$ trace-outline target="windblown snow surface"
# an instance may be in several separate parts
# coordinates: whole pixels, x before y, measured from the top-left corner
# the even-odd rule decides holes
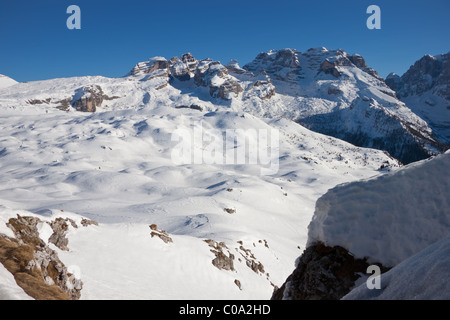
[[[341,299],[345,300],[366,300],[370,299],[393,300],[410,300],[414,299],[423,300],[450,300],[450,237],[448,236],[407,259],[389,271],[381,275],[380,280],[381,290],[374,289],[370,290],[365,284],[360,285]]]
[[[358,258],[368,258],[368,262],[377,262],[393,269],[381,276],[382,290],[369,290],[365,283],[355,289],[344,298],[349,299],[448,299],[450,290],[450,252],[449,248],[450,218],[450,152],[441,155],[406,166],[396,171],[365,180],[341,185],[330,190],[317,201],[315,214],[309,226],[309,244],[319,241],[331,246],[339,245],[345,248]]]
[[[368,178],[386,170],[397,170],[398,163],[382,151],[356,147],[340,140],[312,132],[287,119],[276,120],[263,118],[230,108],[229,104],[213,104],[169,86],[156,91],[155,79],[147,81],[135,81],[129,78],[111,79],[100,77],[84,77],[22,83],[0,90],[0,232],[13,236],[6,223],[10,217],[33,215],[45,221],[59,217],[85,217],[98,221],[100,225],[75,229],[69,226],[69,251],[63,251],[50,244],[60,258],[84,283],[80,299],[269,299],[275,286],[280,286],[293,269],[295,260],[305,247],[307,239],[307,227],[313,215],[316,200],[330,188],[342,183]],[[177,163],[173,158],[173,151],[178,142],[175,132],[193,135],[200,126],[220,143],[226,129],[276,130],[279,134],[279,152],[273,160],[278,162],[278,169],[271,175],[261,175],[263,164],[243,165]],[[95,113],[76,112],[72,107],[67,112],[56,109],[53,101],[67,98],[66,93],[88,84],[99,84],[107,95],[121,98],[105,102]],[[211,263],[215,256],[205,240],[223,241],[234,257],[234,270],[220,270]],[[12,288],[2,269],[2,297],[22,298],[21,290]],[[150,235],[150,224],[167,231],[173,242],[167,243]],[[248,267],[248,260],[263,264],[265,273],[257,272]],[[29,105],[27,100],[52,98],[51,104]],[[203,111],[175,106],[199,104]],[[49,230],[43,228],[40,237],[48,243]],[[208,148],[202,144],[193,146],[194,152],[201,152]]]

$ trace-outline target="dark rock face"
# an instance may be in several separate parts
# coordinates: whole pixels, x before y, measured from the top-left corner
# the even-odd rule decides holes
[[[192,105],[187,106],[189,105],[183,105],[177,106],[174,108],[179,109],[191,109],[201,111],[203,111],[203,107],[195,104],[190,104]]]
[[[390,88],[396,92],[397,92],[401,89],[402,83],[401,77],[394,73],[392,73],[388,75],[388,76],[385,80],[386,85]]]
[[[194,78],[195,83],[199,86],[209,87],[209,92],[212,97],[218,97],[225,100],[229,100],[232,93],[236,95],[244,91],[240,84],[229,75],[228,69],[217,61],[205,60],[201,60],[197,68]],[[219,84],[215,83],[220,78]]]
[[[447,100],[450,101],[450,53],[434,56],[426,55],[412,65],[402,77],[391,75],[386,79],[386,83],[392,90],[396,91],[399,98],[403,98],[413,95],[420,95],[430,90]]]
[[[182,60],[178,59],[178,57],[174,57],[169,61],[170,69],[170,76],[175,78],[181,81],[187,81],[191,79],[191,71],[187,63]],[[187,57],[183,60],[188,61]]]
[[[199,63],[199,61],[193,57],[191,53],[187,53],[182,55],[180,60],[185,63],[188,67],[188,68],[191,73],[195,72],[196,69]]]
[[[349,67],[350,66],[354,66],[380,80],[384,80],[379,77],[377,72],[373,68],[368,67],[363,57],[357,54],[349,55],[342,50],[338,50],[336,56],[332,58],[328,58],[324,60],[320,66],[320,70],[328,74],[332,74],[334,77],[339,78],[342,74],[338,71],[337,67],[345,66]]]
[[[433,132],[434,137],[442,143],[447,144],[447,149],[450,144],[450,53],[433,56],[426,55],[412,65],[404,75],[400,76],[393,73],[389,74],[385,81],[388,86],[396,92],[396,96],[405,103],[412,111],[425,120]]]
[[[391,116],[384,109],[373,100],[356,99],[348,109],[336,110],[330,113],[315,115],[297,120],[297,122],[311,130],[335,137],[351,143],[357,146],[373,148],[386,151],[393,157],[405,164],[424,159],[434,155],[424,146],[429,145],[434,146],[435,150],[442,152],[446,151],[446,146],[433,138],[429,133],[422,131],[413,124]]]
[[[327,59],[325,60],[324,60],[320,67],[322,69],[320,70],[324,72],[327,74],[332,74],[334,77],[339,78],[341,75],[341,73],[337,70],[335,62],[332,62]]]
[[[364,260],[360,259],[356,259],[345,249],[339,246],[329,247],[321,243],[316,243],[305,250],[299,259],[297,267],[280,288],[274,291],[271,300],[278,300],[284,299],[291,300],[336,300],[341,298],[349,292],[355,285],[355,281],[360,277],[358,273],[365,273],[369,264]],[[381,267],[382,271],[387,269]]]
[[[225,100],[229,100],[229,94],[232,93],[236,95],[244,91],[240,84],[236,81],[231,80],[227,80],[221,85],[218,88],[217,96]]]
[[[243,68],[256,74],[262,71],[266,72],[274,79],[287,82],[297,82],[301,77],[301,66],[297,55],[301,52],[291,49],[282,49],[282,50],[263,52],[257,55],[257,57],[250,63],[245,65]]]
[[[245,66],[244,65],[244,69],[249,70],[253,72],[260,72],[259,66],[266,66],[266,72],[270,73],[278,71],[284,68],[300,68],[300,63],[297,56],[298,51],[291,49],[281,49],[281,50],[265,52],[258,54],[256,58],[250,63]]]
[[[70,104],[72,100],[72,97],[70,97],[65,99],[57,101],[58,106],[56,108],[63,111],[68,111],[70,107]]]
[[[348,56],[349,59],[356,67],[361,68],[367,68],[367,65],[365,61],[362,56],[355,54],[353,55]]]
[[[47,98],[43,100],[41,99],[31,99],[27,101],[28,104],[35,105],[40,105],[47,104],[47,105],[51,103],[57,104],[56,108],[63,111],[68,111],[70,107],[70,104],[72,100],[72,97],[71,97],[64,99],[55,101],[51,98]]]

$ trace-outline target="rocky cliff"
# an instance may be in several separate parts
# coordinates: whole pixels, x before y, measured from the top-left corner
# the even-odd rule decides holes
[[[426,55],[417,61],[401,76],[391,73],[386,79],[386,84],[397,93],[398,98],[406,103],[409,108],[425,120],[428,124],[437,138],[442,142],[450,144],[450,53],[433,56]]]

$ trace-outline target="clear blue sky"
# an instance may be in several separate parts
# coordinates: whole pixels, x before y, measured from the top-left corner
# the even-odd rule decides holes
[[[104,0],[0,0],[0,74],[5,74],[19,81],[28,81],[70,76],[99,75],[114,77],[123,76],[138,62],[154,56],[163,56],[169,59],[190,51],[197,59],[210,58],[226,63],[231,59],[236,59],[243,65],[249,62],[260,52],[272,49],[291,48],[304,51],[312,47],[324,46],[330,49],[343,49],[348,52],[361,54],[370,66],[376,69],[384,77],[391,71],[401,74],[405,72],[411,64],[425,54],[433,55],[450,51],[450,0],[347,0],[335,1],[317,0],[313,1],[291,0],[165,0],[128,0],[124,1]],[[381,30],[370,30],[366,28],[367,6],[375,4],[381,8]],[[81,8],[81,30],[68,30],[66,26],[67,15],[66,10],[73,3]]]

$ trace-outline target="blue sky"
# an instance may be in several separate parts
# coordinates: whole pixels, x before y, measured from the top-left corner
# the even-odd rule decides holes
[[[61,77],[96,75],[114,77],[123,76],[138,62],[154,56],[163,56],[169,59],[190,51],[197,59],[210,58],[226,63],[231,59],[236,59],[243,65],[249,62],[260,52],[272,49],[293,48],[303,52],[312,47],[340,48],[350,53],[360,53],[368,63],[384,77],[391,71],[402,74],[418,59],[425,54],[433,55],[450,51],[450,0],[344,0],[340,1],[264,0],[171,0],[165,1],[115,0],[0,0],[0,74],[5,74],[19,81],[29,81]],[[69,30],[66,26],[67,15],[66,10],[73,3],[81,8],[81,30]],[[370,30],[366,27],[367,7],[374,4],[381,8],[381,30]]]

